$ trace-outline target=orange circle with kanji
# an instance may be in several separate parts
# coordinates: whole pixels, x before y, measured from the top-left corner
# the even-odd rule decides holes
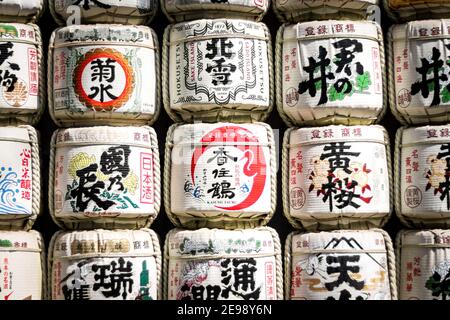
[[[74,71],[74,78],[75,92],[79,100],[87,107],[96,111],[113,111],[119,109],[128,102],[134,90],[134,73],[131,65],[123,54],[113,49],[96,49],[86,53],[80,58]]]

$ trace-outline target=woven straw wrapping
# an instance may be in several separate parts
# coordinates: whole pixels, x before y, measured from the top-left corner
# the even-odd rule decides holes
[[[397,131],[394,163],[395,169],[395,200],[396,214],[405,226],[421,228],[448,228],[450,224],[450,198],[446,196],[447,184],[446,174],[449,170],[448,165],[450,158],[447,152],[450,141],[450,124],[440,126],[427,126],[412,128],[401,128]]]
[[[446,0],[426,0],[428,1],[420,0],[383,0],[383,6],[390,18],[399,21],[409,21],[427,19],[431,19],[450,18],[450,3]]]
[[[161,6],[162,10],[169,20],[172,23],[204,18],[233,18],[246,19],[260,21],[267,12],[270,6],[270,0],[232,0],[213,3],[209,0],[168,0],[170,1],[161,0]]]
[[[203,229],[191,231],[176,229],[172,230],[167,234],[164,248],[163,277],[163,297],[167,300],[194,299],[206,299],[208,293],[199,294],[202,286],[211,288],[212,299],[228,300],[250,299],[261,300],[283,300],[283,275],[280,240],[278,235],[274,229],[267,227],[260,227],[255,229],[241,230]],[[254,281],[247,282],[247,287],[241,279],[236,277],[241,273]],[[243,271],[247,269],[250,273]]]
[[[46,263],[44,243],[42,238],[39,232],[32,230],[30,231],[0,231],[0,268],[2,276],[2,289],[0,292],[0,300],[44,300],[46,297]]]
[[[282,190],[284,214],[291,224],[296,228],[309,230],[352,229],[364,229],[383,226],[390,218],[393,206],[392,194],[393,190],[393,180],[391,172],[391,159],[388,134],[382,126],[334,126],[315,128],[305,128],[301,129],[293,128],[287,130],[284,137],[282,159]]]
[[[399,294],[399,299],[404,300],[448,300],[448,292],[444,283],[450,272],[450,231],[436,229],[434,230],[424,230],[418,231],[408,230],[404,230],[398,233],[396,241],[397,266],[397,278]]]
[[[326,299],[337,300],[341,299],[386,300],[397,300],[396,270],[394,250],[391,239],[387,233],[380,229],[372,229],[367,231],[359,230],[352,231],[348,230],[341,230],[329,232],[311,233],[301,233],[297,231],[290,234],[286,240],[284,257],[285,285],[285,300],[322,300]],[[346,267],[354,270],[345,269],[350,280],[340,282],[341,271],[343,267],[343,261],[347,261]],[[338,272],[329,274],[328,270],[337,267]]]
[[[364,20],[369,18],[373,15],[375,10],[379,11],[379,0],[351,0],[347,1],[337,0],[316,0],[310,1],[288,0],[273,0],[273,8],[278,18],[283,22],[294,22],[318,20],[340,19],[343,20]]]
[[[48,59],[49,109],[52,118],[58,126],[68,127],[75,126],[89,126],[102,124],[113,125],[151,125],[158,117],[160,110],[160,67],[158,37],[151,28],[143,26],[101,25],[92,26],[73,26],[60,28],[53,32],[50,41],[50,47]],[[108,64],[108,58],[116,61]]]
[[[281,117],[288,126],[301,125],[324,125],[339,124],[352,125],[363,124],[367,125],[379,122],[382,118],[387,108],[387,89],[383,34],[379,25],[373,22],[355,21],[338,21],[331,20],[301,23],[292,25],[282,25],[278,32],[275,51],[276,81],[276,104]],[[309,83],[310,75],[306,70],[315,62],[320,63],[323,54],[323,61],[328,64],[324,74],[327,78]],[[354,50],[354,59],[348,64],[339,64],[342,48],[346,50]],[[322,74],[314,72],[314,80]],[[338,91],[335,85],[342,86]]]
[[[46,4],[46,0],[3,0],[0,4],[0,22],[10,22],[23,23],[36,22],[40,17],[45,9]]]
[[[63,228],[74,229],[84,229],[103,228],[107,229],[122,228],[133,229],[145,227],[149,227],[159,213],[161,197],[160,188],[160,167],[157,135],[152,127],[142,127],[102,127],[61,129],[56,131],[52,137],[50,157],[49,202],[50,213],[56,224]]]
[[[36,131],[33,127],[26,125],[15,127],[0,127],[0,149],[9,151],[1,153],[1,171],[0,182],[3,186],[0,192],[0,229],[7,230],[30,230],[40,213],[41,193],[40,166],[40,161],[38,139],[38,135]]]
[[[0,91],[0,125],[36,124],[40,119],[44,109],[46,96],[45,72],[41,34],[38,26],[30,23],[26,24],[10,23],[0,25],[0,44],[6,53],[5,60],[0,70],[12,77],[18,78],[9,87],[5,84]]]
[[[133,25],[148,25],[153,19],[158,9],[158,0],[112,0],[90,1],[85,8],[86,1],[82,1],[75,5],[73,0],[48,0],[51,13],[56,22],[60,25],[74,25],[100,23],[114,24]],[[105,6],[101,6],[96,3],[102,3]]]
[[[269,29],[262,23],[233,19],[218,19],[214,20],[199,20],[171,25],[166,28],[163,43],[162,66],[163,104],[170,117],[176,122],[218,122],[222,121],[243,122],[264,121],[272,110],[274,93],[273,78],[272,44]]]
[[[54,300],[74,300],[82,298],[92,300],[153,300],[162,298],[161,275],[162,265],[160,243],[157,235],[152,229],[128,230],[98,230],[69,232],[59,231],[53,237],[50,243],[48,257],[48,265],[49,275],[48,279],[49,299]],[[118,281],[111,287],[114,274],[123,276],[123,281]]]
[[[450,68],[446,62],[449,51],[446,40],[450,39],[450,20],[426,20],[411,22],[406,24],[391,26],[388,37],[388,69],[393,71],[389,77],[389,95],[391,111],[402,124],[437,124],[450,122],[450,94],[446,87],[450,82],[439,80],[440,90],[436,91],[430,84],[437,77],[449,76]],[[442,66],[439,70],[439,74],[435,75],[431,69],[425,71],[428,84],[423,84],[423,76],[417,69],[426,68],[425,62],[433,64],[432,56],[435,55],[437,63],[442,62]]]
[[[277,196],[276,191],[276,169],[277,171],[275,144],[272,130],[269,125],[263,123],[245,124],[220,123],[214,124],[202,124],[173,125],[169,128],[166,141],[164,176],[164,204],[168,217],[176,226],[192,229],[204,227],[233,229],[238,228],[252,228],[267,224],[275,213]]]

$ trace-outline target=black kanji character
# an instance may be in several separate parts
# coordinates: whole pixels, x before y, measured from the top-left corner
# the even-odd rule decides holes
[[[216,86],[221,84],[226,85],[231,83],[232,81],[228,78],[230,78],[232,73],[236,71],[236,67],[235,65],[231,63],[225,64],[225,60],[224,58],[220,58],[212,61],[216,64],[207,64],[206,72],[211,73],[213,78],[212,83],[212,84]]]
[[[115,79],[115,65],[116,61],[109,58],[104,61],[100,59],[97,59],[91,62],[91,69],[92,73],[91,75],[91,79],[94,83],[94,81],[99,82],[99,86],[93,86],[90,88],[92,92],[89,96],[89,98],[93,99],[100,95],[100,101],[104,102],[107,95],[112,101],[119,98],[110,92],[113,88],[113,85],[110,83],[113,83]]]
[[[217,198],[221,199],[225,198],[232,199],[236,196],[234,192],[235,188],[231,188],[231,183],[227,181],[223,181],[220,183],[213,183],[211,189],[208,189],[207,193],[213,193],[211,198]]]
[[[227,170],[223,168],[219,169],[221,170],[215,169],[212,172],[214,176],[214,178],[218,178],[233,177],[229,174],[230,172],[230,170]]]
[[[133,285],[132,272],[133,263],[130,261],[125,261],[124,258],[120,257],[117,262],[113,261],[108,265],[92,265],[92,271],[96,273],[94,276],[95,283],[92,290],[96,291],[100,289],[106,289],[101,291],[106,298],[113,297],[118,297],[122,293],[122,298],[125,300],[128,294],[132,292]]]
[[[324,47],[320,45],[319,50],[318,62],[313,57],[308,57],[309,65],[302,68],[309,74],[309,80],[304,81],[299,84],[298,93],[302,94],[308,91],[311,97],[315,97],[317,92],[318,86],[321,91],[321,96],[319,100],[318,105],[324,104],[328,101],[327,92],[327,80],[332,80],[336,78],[332,72],[327,73],[327,67],[330,65],[331,61],[327,56],[328,53]],[[315,77],[315,72],[319,72],[319,76]]]
[[[326,283],[325,282],[325,286],[328,291],[331,291],[335,288],[340,286],[344,282],[355,289],[360,290],[364,287],[364,281],[359,281],[352,279],[347,272],[358,273],[361,268],[357,265],[350,266],[349,263],[357,263],[360,259],[360,255],[348,256],[343,255],[341,256],[327,256],[326,261],[328,265],[339,264],[336,267],[332,266],[327,266],[327,274],[330,275],[337,273],[339,273],[338,280]]]
[[[211,41],[207,42],[206,49],[209,52],[204,56],[208,59],[212,60],[217,57],[224,57],[229,59],[233,57],[233,53],[231,49],[235,46],[232,42],[233,41],[228,41],[228,38],[214,38],[216,39],[211,39]]]
[[[426,58],[421,58],[422,66],[415,69],[422,75],[422,80],[417,82],[413,83],[411,87],[411,95],[415,95],[420,92],[424,98],[428,98],[431,90],[433,93],[433,98],[431,106],[439,105],[441,101],[440,97],[441,81],[447,81],[449,77],[445,74],[441,73],[443,68],[444,62],[441,58],[440,60],[441,54],[440,50],[434,47],[432,51],[432,60],[431,64]],[[450,90],[450,83],[447,87],[448,90]],[[427,77],[431,74],[431,78]]]
[[[350,292],[347,290],[345,289],[340,292],[340,295],[338,300],[351,300],[352,297]],[[356,296],[355,300],[364,300],[362,296]],[[334,297],[329,297],[325,300],[336,300]]]
[[[217,150],[213,151],[214,156],[208,159],[207,162],[208,163],[212,162],[213,160],[217,159],[217,165],[221,166],[227,163],[228,159],[233,160],[231,161],[237,162],[239,158],[228,155],[228,151],[224,151],[224,149],[225,148],[221,147]]]
[[[105,174],[105,175],[109,175],[115,172],[119,172],[122,177],[124,178],[129,174],[130,170],[128,161],[130,153],[131,153],[130,146],[125,145],[121,145],[117,147],[111,147],[106,151],[102,153],[100,160],[101,172]]]
[[[339,73],[343,71],[349,76],[352,76],[351,64],[355,58],[355,53],[363,53],[363,47],[362,43],[356,40],[347,39],[343,39],[333,43],[334,48],[339,49],[341,51],[335,55],[336,59],[334,62],[338,68],[337,68],[336,72]],[[361,75],[364,74],[364,68],[360,62],[356,62],[356,72]],[[350,51],[349,48],[354,48]]]
[[[81,285],[77,288],[69,289],[67,285],[64,285],[62,288],[63,295],[65,300],[90,300],[89,291],[89,285]]]
[[[325,146],[323,150],[329,153],[323,153],[320,158],[321,160],[328,159],[330,164],[330,169],[332,173],[339,168],[343,169],[346,173],[350,174],[352,172],[347,168],[349,168],[350,160],[348,157],[349,156],[357,157],[361,154],[357,152],[351,152],[347,151],[352,147],[350,145],[346,145],[346,142],[341,142],[337,143],[331,143]]]
[[[246,300],[254,299],[255,300],[259,299],[261,291],[261,287],[256,288],[255,277],[255,272],[257,271],[256,264],[256,260],[253,258],[234,258],[232,259],[226,259],[221,262],[222,271],[221,272],[222,282],[225,286],[222,290],[221,296],[224,298],[228,298],[230,292]]]
[[[112,7],[111,6],[103,3],[98,0],[75,0],[73,3],[73,5],[80,5],[82,1],[83,3],[83,9],[88,10],[90,9],[90,4],[91,2],[99,7],[104,9],[108,9]]]
[[[219,285],[207,285],[205,289],[205,286],[193,286],[191,289],[192,296],[192,300],[218,300],[218,298],[221,292],[221,289]],[[206,298],[204,295],[206,291]]]
[[[441,193],[440,198],[441,201],[444,201],[446,198],[447,204],[447,210],[450,210],[450,144],[443,144],[439,149],[443,152],[438,153],[437,158],[438,159],[440,159],[445,158],[446,162],[446,164],[445,181],[439,183],[439,189]]]
[[[98,169],[98,164],[92,164],[87,167],[77,171],[76,174],[79,179],[79,183],[78,187],[74,189],[70,192],[70,196],[76,200],[75,206],[80,212],[85,211],[91,201],[94,201],[98,206],[104,210],[106,210],[113,205],[115,205],[113,201],[108,200],[102,201],[98,196],[101,190],[105,188],[105,184],[101,181],[97,181],[96,173]]]

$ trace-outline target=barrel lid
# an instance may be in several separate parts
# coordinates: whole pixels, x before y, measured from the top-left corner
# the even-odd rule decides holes
[[[374,251],[382,253],[386,251],[386,247],[384,237],[382,233],[378,231],[372,230],[367,231],[363,230],[347,231],[349,230],[344,230],[340,231],[309,233],[294,234],[292,238],[292,252],[303,253],[307,252],[312,253],[315,251],[325,253]]]
[[[232,38],[233,36],[240,37],[257,37],[263,39],[267,39],[266,30],[264,24],[247,20],[233,19],[204,19],[188,22],[177,23],[171,26],[170,39],[171,42],[175,42],[185,40],[189,40],[189,38],[193,38],[193,40],[198,40],[204,38],[220,36]]]
[[[341,125],[337,126],[316,127],[295,129],[290,132],[290,138],[289,140],[291,145],[312,144],[321,144],[333,142],[348,141],[357,142],[359,141],[364,142],[368,141],[377,143],[377,142],[385,144],[385,129],[381,126],[377,125],[365,126],[346,126]]]
[[[40,234],[36,231],[0,231],[0,251],[41,251],[41,238]]]
[[[18,141],[22,141],[22,139],[24,143],[26,141],[31,142],[28,130],[26,128],[12,127],[0,127],[0,142],[3,140],[12,140],[17,139]]]
[[[36,34],[35,26],[30,24],[10,23],[0,23],[0,41],[8,41],[21,40],[36,41]]]
[[[392,36],[394,41],[399,40],[425,40],[445,38],[450,38],[450,19],[436,19],[434,20],[422,20],[409,22],[405,24],[398,25],[394,25],[392,31]]]
[[[138,230],[105,230],[100,229],[96,230],[84,231],[65,232],[58,234],[54,243],[53,254],[55,258],[62,257],[72,257],[89,255],[93,256],[97,255],[110,256],[151,256],[155,254],[154,244],[149,230],[144,229]]]
[[[287,26],[284,35],[285,39],[290,39],[295,38],[299,40],[304,40],[320,38],[361,37],[365,37],[369,39],[378,40],[379,37],[377,24],[375,22],[367,21],[337,20],[328,20],[326,21],[317,21],[297,23],[297,24]]]
[[[99,41],[97,42],[123,43],[128,45],[133,44],[152,46],[155,42],[153,38],[152,29],[146,26],[110,24],[94,24],[92,25],[74,25],[60,28],[54,31],[56,33],[54,42],[56,46],[64,43],[81,41],[86,42]]]
[[[154,139],[151,139],[151,135],[156,135],[153,129],[149,127],[114,127],[100,126],[98,127],[87,127],[62,129],[57,132],[56,141],[56,147],[87,144],[91,143],[96,144],[112,144],[116,145],[120,144],[135,145],[145,148],[149,148],[153,146]]]
[[[248,142],[252,143],[256,142],[263,143],[268,143],[268,136],[267,129],[265,126],[257,124],[244,124],[222,123],[209,124],[205,123],[200,123],[196,124],[188,124],[177,126],[174,131],[173,136],[173,144],[190,143],[197,143],[202,141],[214,143],[221,142],[232,142],[243,143]]]
[[[272,237],[272,234],[269,229],[264,227],[256,229],[234,230],[210,229],[204,228],[197,230],[187,230],[177,229],[171,232],[168,238],[169,244],[169,256],[172,257],[189,258],[201,256],[205,256],[214,258],[214,256],[232,256],[275,255],[274,241],[278,241]]]
[[[441,247],[441,246],[450,248],[450,230],[434,229],[436,230],[419,230],[421,231],[411,230],[405,231],[402,233],[402,237],[401,246],[431,246],[435,245]]]
[[[402,136],[402,145],[415,144],[425,144],[446,143],[450,142],[450,125],[438,125],[436,126],[425,126],[408,128],[404,129]]]

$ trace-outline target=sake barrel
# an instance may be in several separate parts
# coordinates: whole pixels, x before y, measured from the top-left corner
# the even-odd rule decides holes
[[[144,26],[104,25],[89,25],[64,27],[53,32],[50,42],[49,65],[49,104],[50,114],[57,125],[66,127],[75,126],[84,126],[104,124],[109,125],[135,125],[151,124],[157,117],[159,113],[159,53],[157,36],[152,29]]]
[[[283,289],[281,249],[278,235],[274,229],[266,227],[261,227],[256,229],[238,230],[208,229],[204,228],[193,231],[174,229],[167,234],[164,255],[164,282],[163,287],[165,300],[283,300]]]
[[[158,0],[74,0],[49,0],[50,11],[55,21],[61,25],[74,25],[98,23],[112,23],[138,25],[138,24],[145,25],[149,24],[153,18],[157,10],[158,4]]]
[[[19,22],[23,23],[30,22],[35,22],[41,15],[44,10],[44,0],[2,0],[0,4],[0,22]]]
[[[290,129],[285,134],[283,144],[282,182],[284,214],[294,227],[310,230],[321,230],[351,228],[362,229],[383,226],[390,217],[392,210],[391,190],[392,191],[389,141],[387,132],[382,126],[373,126],[336,126]]]
[[[443,230],[436,229],[432,230],[403,230],[397,236],[397,276],[399,280],[399,299],[404,300],[448,300],[448,292],[445,285],[450,273],[450,234],[449,230]]]
[[[450,224],[450,183],[449,179],[450,169],[450,124],[440,126],[425,126],[413,128],[402,128],[398,130],[396,139],[395,172],[396,199],[395,197],[396,213],[405,225],[410,226],[436,228],[448,228]]]
[[[277,37],[276,58],[277,106],[282,119],[290,126],[295,125],[317,125],[344,124],[349,125],[374,123],[381,119],[386,109],[387,103],[387,87],[385,81],[385,65],[384,48],[382,31],[379,25],[373,22],[343,20],[339,21],[331,20],[300,23],[291,25],[284,25],[279,29]]]
[[[241,122],[263,121],[273,108],[273,75],[272,52],[270,36],[270,32],[264,24],[250,21],[231,19],[216,19],[212,20],[199,20],[167,26],[164,36],[162,67],[163,79],[163,100],[165,109],[171,118],[177,122],[191,122],[195,121],[210,122],[228,121]]]
[[[32,230],[30,231],[0,231],[0,273],[1,275],[0,300],[42,300],[46,298],[46,284],[44,243],[42,237],[37,231]]]
[[[129,229],[149,226],[157,216],[160,206],[160,168],[157,138],[154,130],[150,127],[100,127],[61,129],[56,131],[53,135],[51,143],[49,188],[49,206],[51,215],[59,226],[70,229],[117,228],[125,228]]]
[[[50,271],[49,285],[52,300],[155,300],[161,298],[161,252],[158,238],[155,232],[149,229],[131,230],[106,230],[99,229],[90,231],[58,232],[53,236],[49,250],[48,267]]]
[[[450,47],[450,20],[424,20],[411,22],[401,25],[394,25],[389,32],[389,50],[388,67],[391,71],[389,79],[389,92],[392,112],[402,124],[442,124],[450,122],[450,83],[449,79],[450,67],[447,63]]]
[[[273,0],[275,12],[281,21],[285,22],[288,21],[293,22],[317,20],[328,20],[332,18],[341,19],[362,20],[370,18],[375,18],[379,13],[380,8],[378,6],[380,0],[351,0],[347,1],[337,0]]]
[[[406,21],[435,18],[450,18],[450,3],[446,0],[383,0],[385,9],[389,16],[395,20]]]
[[[0,154],[0,229],[21,229],[30,230],[40,212],[41,189],[40,174],[40,162],[38,140],[38,135],[35,129],[30,126],[25,125],[16,127],[0,127],[0,150],[4,150]]]
[[[269,125],[263,123],[245,124],[219,123],[214,124],[196,123],[197,124],[174,125],[169,129],[166,140],[164,181],[165,199],[165,209],[171,221],[177,226],[192,229],[203,227],[232,228],[250,228],[267,224],[275,212],[276,206],[276,169],[275,144],[272,130]]]
[[[45,101],[45,78],[42,48],[42,41],[40,31],[37,25],[31,24],[5,23],[0,23],[0,124],[34,124],[38,122],[43,112]],[[2,4],[0,4],[0,16],[2,13]]]
[[[203,0],[161,0],[161,8],[171,22],[180,21],[184,21],[205,18],[219,18],[230,17],[253,20],[261,20],[269,8],[270,2],[269,0],[231,0],[225,1]]]
[[[397,300],[396,271],[395,258],[392,243],[388,234],[379,228],[366,231],[358,230],[341,230],[329,232],[307,233],[292,232],[287,238],[285,248],[285,299],[290,300]]]

